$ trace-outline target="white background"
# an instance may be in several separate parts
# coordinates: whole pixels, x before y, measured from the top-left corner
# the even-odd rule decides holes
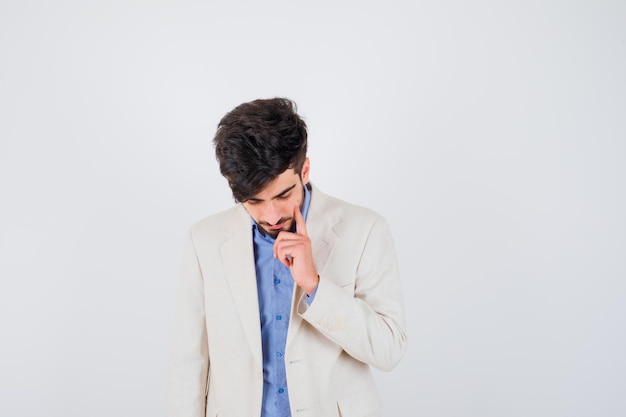
[[[626,4],[622,1],[438,1],[338,2],[268,1],[247,2],[155,1],[0,1],[0,416],[164,416],[166,373],[175,288],[185,231],[197,219],[232,205],[231,194],[216,165],[211,142],[218,120],[236,104],[261,97],[286,96],[295,100],[310,129],[311,178],[323,191],[377,210],[388,219],[396,240],[406,297],[408,352],[399,366],[389,373],[375,372],[388,416],[462,417],[515,416],[626,416],[626,184]]]

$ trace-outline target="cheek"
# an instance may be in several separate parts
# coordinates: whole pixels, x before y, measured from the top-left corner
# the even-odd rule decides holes
[[[303,203],[303,199],[300,195],[298,197],[291,199],[288,204],[286,208],[289,212],[291,217],[293,214],[294,207],[299,207],[300,209]]]
[[[277,211],[280,213],[281,217],[291,217],[293,213],[293,209],[294,201],[296,200],[287,199],[289,200],[284,200],[279,202],[276,206]]]

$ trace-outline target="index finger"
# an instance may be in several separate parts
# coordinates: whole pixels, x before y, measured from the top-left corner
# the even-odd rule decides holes
[[[295,206],[294,207],[294,216],[296,227],[296,234],[306,236],[308,236],[304,218],[303,218],[302,214],[298,205],[297,205]]]

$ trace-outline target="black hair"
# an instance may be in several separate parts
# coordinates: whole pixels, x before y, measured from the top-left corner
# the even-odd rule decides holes
[[[232,191],[234,199],[238,202],[244,202],[254,196],[279,175],[289,168],[293,168],[296,173],[301,175],[307,151],[307,128],[305,122],[297,113],[297,106],[293,101],[286,98],[273,98],[271,99],[258,99],[238,106],[224,116],[219,123],[213,142],[221,173],[227,180]]]

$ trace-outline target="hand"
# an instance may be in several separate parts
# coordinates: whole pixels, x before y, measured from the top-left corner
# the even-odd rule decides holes
[[[309,295],[311,295],[319,283],[319,278],[313,260],[311,242],[308,236],[304,219],[297,204],[294,208],[294,219],[296,226],[296,233],[281,231],[277,237],[274,246],[274,257],[279,259],[283,264],[290,268],[291,275],[298,286],[299,286]]]

